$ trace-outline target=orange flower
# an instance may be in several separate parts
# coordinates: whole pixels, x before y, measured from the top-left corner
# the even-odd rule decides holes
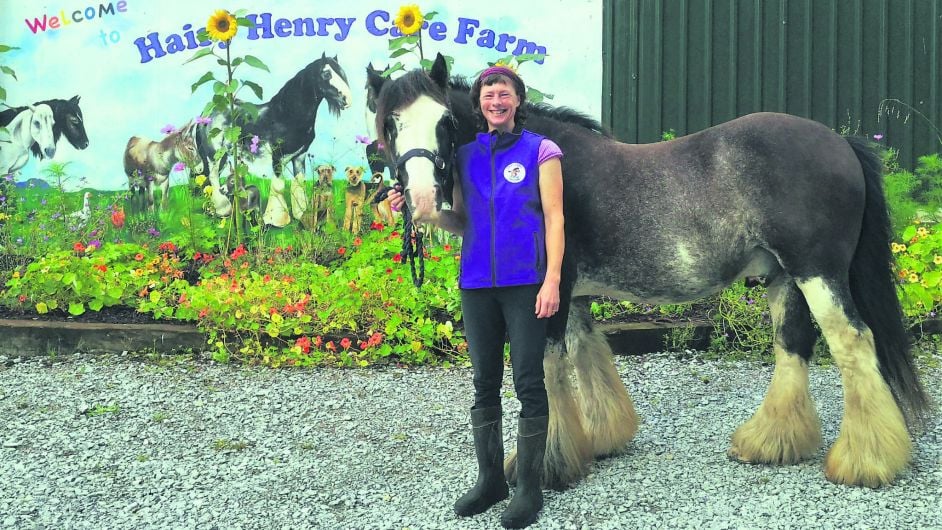
[[[336,351],[336,346],[333,341],[328,341],[325,346],[327,350],[332,351]]]
[[[360,237],[356,237],[353,242],[353,244],[355,247],[359,247],[362,243],[362,239]]]
[[[309,353],[311,349],[311,341],[308,337],[304,336],[297,339],[295,345],[300,347],[303,353]]]
[[[76,242],[73,247],[74,252],[84,252],[85,250],[85,246],[80,242]]]
[[[340,247],[337,251],[341,256],[345,255],[346,251],[346,248],[344,247]]]
[[[392,261],[395,263],[401,263],[402,259],[402,257],[401,253],[398,253],[393,256]]]
[[[349,349],[351,345],[351,341],[348,337],[344,337],[340,342],[341,347],[345,350]]]
[[[134,259],[137,261],[141,261],[144,259],[144,255],[141,253],[137,253],[139,254],[136,254]]]
[[[125,222],[126,217],[123,210],[115,210],[111,216],[111,222],[115,228],[122,228]]]

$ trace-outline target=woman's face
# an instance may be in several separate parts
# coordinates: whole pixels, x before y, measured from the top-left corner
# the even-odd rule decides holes
[[[481,111],[488,124],[488,131],[498,130],[502,132],[509,132],[513,130],[516,110],[521,102],[512,85],[502,82],[497,82],[491,85],[482,86],[479,99]]]

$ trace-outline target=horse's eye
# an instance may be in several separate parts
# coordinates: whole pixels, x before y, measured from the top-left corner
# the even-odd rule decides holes
[[[330,80],[331,78],[331,72],[329,71],[323,71],[322,74],[322,79],[326,80]]]
[[[70,122],[74,124],[78,124],[79,122],[78,118],[73,116],[71,117],[70,118]]]

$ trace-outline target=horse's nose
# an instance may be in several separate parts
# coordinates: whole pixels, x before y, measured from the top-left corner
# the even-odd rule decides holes
[[[55,147],[48,147],[44,149],[44,153],[47,158],[53,158],[55,154],[56,150]]]

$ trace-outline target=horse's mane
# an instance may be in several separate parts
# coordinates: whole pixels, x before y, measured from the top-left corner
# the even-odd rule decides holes
[[[542,102],[540,103],[529,103],[529,110],[532,116],[537,116],[548,119],[576,125],[607,137],[613,137],[611,132],[597,120],[584,113],[571,108],[563,106],[557,107]],[[457,90],[465,93],[470,92],[471,85],[466,78],[459,76],[452,76],[449,82],[449,87],[453,90]]]
[[[447,105],[445,95],[439,86],[420,68],[409,72],[397,79],[395,83],[385,83],[381,91],[381,96],[377,98],[377,107],[376,112],[377,118],[386,116],[394,109],[406,107],[423,95],[428,95],[443,105]],[[376,126],[378,139],[385,143],[383,124],[378,122]]]

